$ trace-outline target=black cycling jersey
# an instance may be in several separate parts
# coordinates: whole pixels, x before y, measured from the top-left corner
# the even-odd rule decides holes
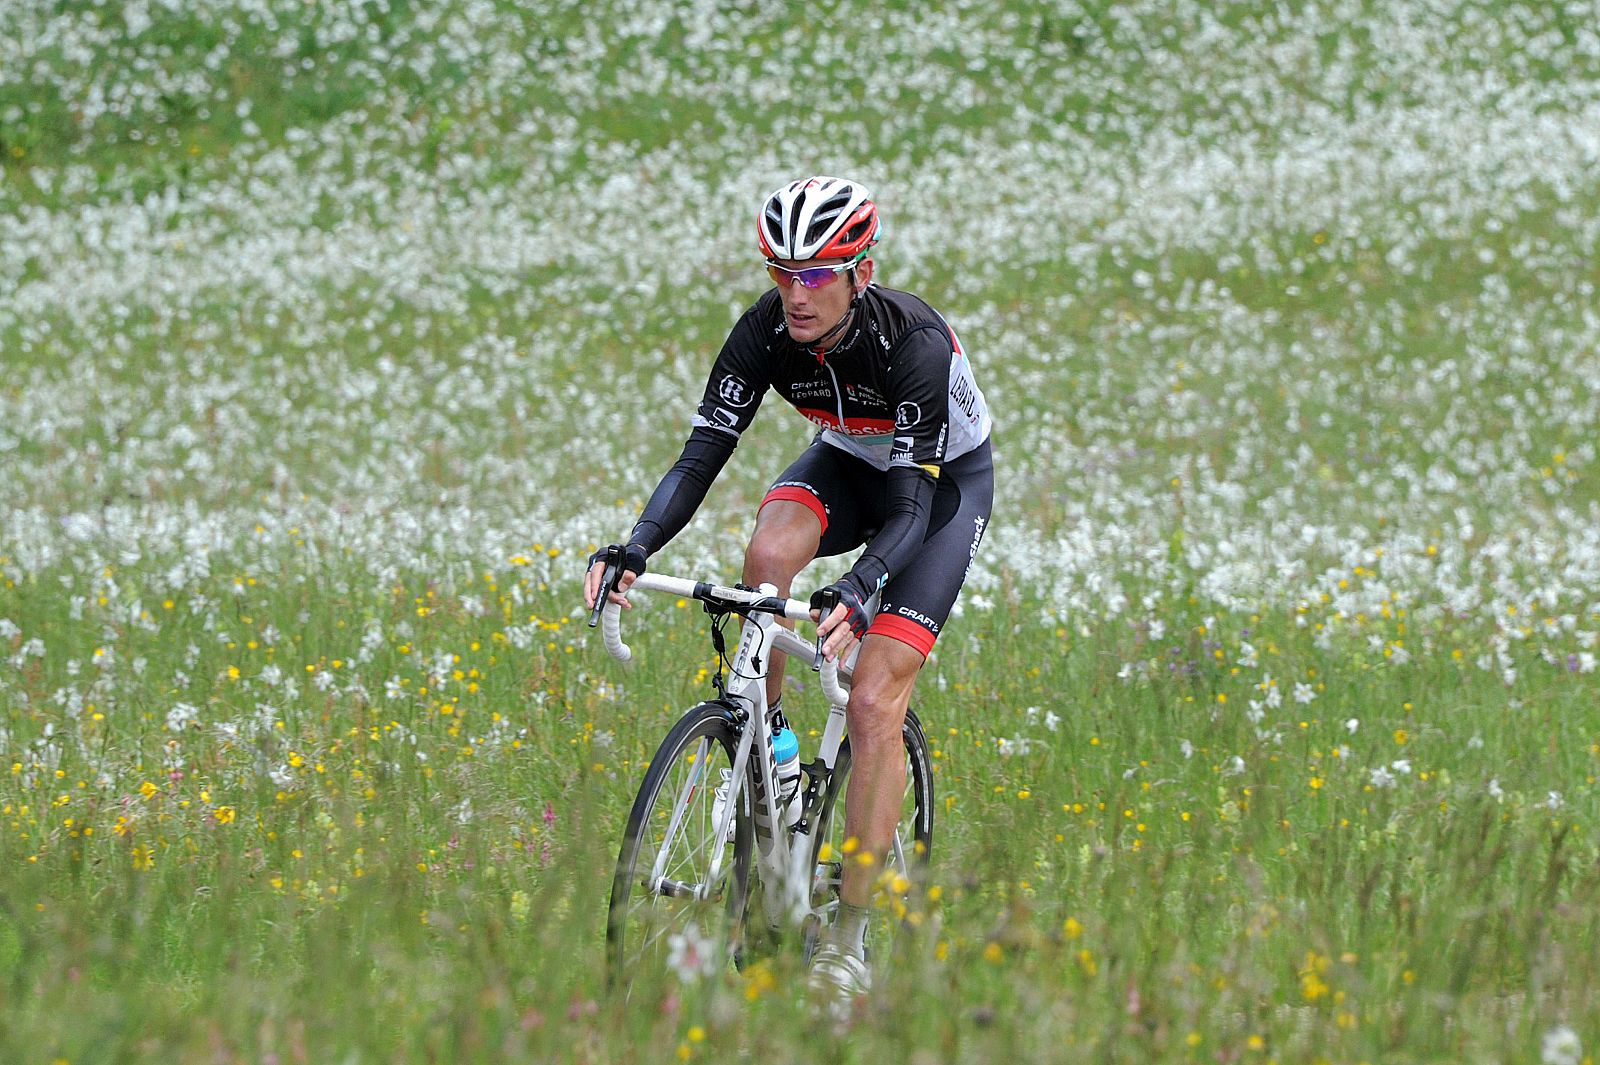
[[[908,293],[868,285],[856,303],[842,340],[822,355],[788,336],[779,290],[770,288],[736,323],[715,362],[683,453],[653,494],[629,539],[651,555],[675,535],[695,512],[770,388],[776,391],[820,429],[818,440],[847,452],[885,473],[886,520],[848,575],[868,595],[914,556],[925,536],[935,484],[944,463],[976,449],[988,438],[991,424],[987,407],[956,334],[926,302]]]

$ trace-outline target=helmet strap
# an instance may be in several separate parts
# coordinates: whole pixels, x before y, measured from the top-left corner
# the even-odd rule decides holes
[[[819,362],[823,361],[837,349],[837,344],[824,350],[820,350],[823,342],[845,328],[853,316],[858,298],[856,297],[836,324],[811,343],[810,348],[817,357]]]

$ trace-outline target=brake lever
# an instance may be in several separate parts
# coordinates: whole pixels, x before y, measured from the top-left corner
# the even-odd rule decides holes
[[[593,628],[597,626],[602,611],[609,602],[610,596],[620,578],[624,552],[620,546],[612,545],[607,550],[601,585],[590,613],[588,627]]]
[[[813,592],[810,602],[811,608],[819,610],[818,623],[827,618],[842,600],[838,590],[830,586]],[[823,649],[825,639],[820,633],[817,637],[812,668],[814,672],[820,671],[824,660]]]

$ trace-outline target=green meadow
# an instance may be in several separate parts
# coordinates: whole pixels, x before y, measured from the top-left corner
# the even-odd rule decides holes
[[[1592,1063],[1600,1040],[1600,469],[1600,30],[1584,5],[1496,2],[762,4],[723,0],[568,3],[15,0],[0,7],[0,1061],[11,1063],[798,1062]],[[710,693],[714,662],[701,612],[660,596],[625,617],[637,665],[613,663],[584,624],[579,579],[588,552],[621,536],[676,453],[725,331],[763,289],[753,218],[765,192],[810,173],[851,175],[871,186],[886,220],[877,280],[928,298],[960,332],[995,417],[997,507],[967,586],[916,691],[935,761],[935,846],[908,925],[875,941],[884,979],[847,1028],[806,1008],[798,951],[784,948],[738,971],[648,973],[625,1003],[606,991],[604,911],[623,821],[645,766],[678,713]],[[763,488],[809,440],[808,423],[771,398],[692,526],[651,563],[663,573],[732,580]],[[792,670],[788,705],[808,758],[826,711],[808,672]],[[849,562],[819,560],[800,583],[826,584]]]

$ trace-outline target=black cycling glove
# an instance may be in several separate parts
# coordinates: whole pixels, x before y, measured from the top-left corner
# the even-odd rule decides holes
[[[842,579],[814,592],[809,606],[822,612],[819,621],[825,619],[834,604],[843,605],[847,610],[845,621],[853,635],[858,639],[864,636],[871,620],[866,608],[865,600],[869,597],[862,593],[849,578]]]
[[[615,544],[597,551],[589,558],[587,569],[591,569],[596,563],[605,561],[609,552],[620,549],[623,554],[622,570],[626,572],[630,571],[638,575],[645,574],[647,556],[644,548],[636,544],[629,544],[625,547]]]

